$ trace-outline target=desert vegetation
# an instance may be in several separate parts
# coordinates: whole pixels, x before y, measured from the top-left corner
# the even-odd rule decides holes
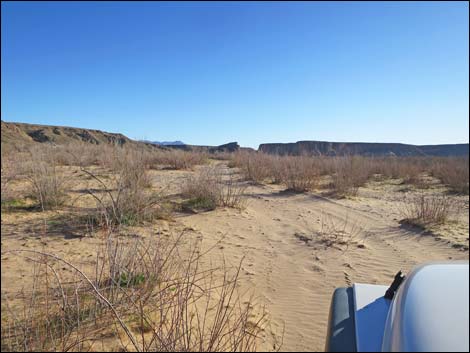
[[[366,235],[361,227],[347,216],[344,219],[335,217],[328,214],[322,213],[320,217],[320,227],[315,233],[306,235],[297,233],[294,235],[300,240],[311,246],[319,246],[327,248],[335,248],[343,252],[347,251],[350,247],[355,245],[360,248],[364,248],[365,246],[363,240]]]
[[[156,218],[163,215],[164,211],[160,193],[150,191],[152,185],[149,174],[146,168],[145,160],[143,155],[139,153],[127,152],[115,157],[111,162],[112,172],[110,180],[106,180],[102,177],[82,166],[81,171],[94,180],[98,182],[98,189],[93,189],[87,188],[85,192],[95,200],[96,208],[88,215],[97,224],[109,229],[123,225],[133,225],[140,224],[146,221],[151,221]]]
[[[215,168],[208,167],[201,170],[194,176],[189,177],[185,182],[182,191],[183,195],[188,199],[183,205],[192,209],[208,210],[212,210],[218,207],[226,207],[239,208],[243,207],[244,201],[243,197],[245,189],[245,185],[240,185],[232,174],[227,175],[223,175],[220,171]]]
[[[12,181],[14,181],[17,176],[17,166],[14,160],[10,157],[4,156],[2,154],[1,163],[1,199],[2,205],[7,202],[11,200],[12,196],[12,192],[10,186]]]
[[[468,195],[469,191],[469,161],[468,157],[466,158],[442,158],[436,159],[434,163],[431,166],[431,174],[439,179],[446,185],[450,187],[452,191]]]
[[[53,155],[46,154],[46,151],[41,151],[31,150],[22,166],[24,174],[29,185],[31,198],[35,200],[42,210],[56,209],[64,204],[66,197],[66,179],[58,167]]]
[[[427,226],[438,224],[442,224],[448,221],[450,216],[454,214],[456,211],[455,201],[447,195],[428,195],[421,193],[405,200],[403,207],[403,223],[415,225],[424,228]]]
[[[187,151],[177,150],[170,150],[172,151],[163,152],[156,155],[152,158],[153,165],[162,165],[167,166],[173,169],[190,169],[197,165],[207,164],[208,156],[204,153],[196,153]]]
[[[112,146],[98,148],[94,145],[74,144],[65,148],[46,146],[2,159],[2,212],[11,212],[3,207],[4,201],[25,198],[37,205],[39,211],[59,211],[67,206],[75,209],[75,219],[71,213],[66,218],[68,225],[81,223],[88,236],[100,239],[93,261],[85,265],[76,263],[44,249],[36,250],[18,249],[2,250],[2,260],[8,257],[23,258],[29,263],[31,286],[27,292],[23,289],[12,297],[2,290],[2,350],[15,351],[70,351],[99,350],[104,348],[143,351],[221,351],[228,350],[251,351],[255,349],[258,334],[264,319],[263,313],[253,322],[253,302],[249,300],[242,303],[237,293],[239,267],[220,266],[216,268],[201,266],[202,255],[198,245],[185,239],[184,235],[144,240],[139,237],[122,240],[123,228],[153,223],[157,218],[171,217],[171,211],[160,192],[153,188],[151,169],[157,166],[186,169],[207,161],[205,155],[182,151],[156,152]],[[212,201],[216,207],[241,207],[244,187],[238,185],[232,175],[225,178],[213,169],[208,168],[195,176],[187,176],[188,185],[197,182],[190,195]],[[70,189],[76,181],[88,180],[77,197],[70,194]],[[11,183],[25,185],[26,194],[15,194]],[[87,207],[76,207],[80,202]]]
[[[325,270],[323,257],[340,261],[331,268],[343,267],[347,284],[356,258],[373,256],[382,243],[374,243],[371,226],[361,213],[390,215],[399,222],[435,232],[451,230],[448,240],[460,250],[469,249],[456,227],[459,212],[468,197],[468,158],[325,156],[279,156],[250,151],[210,153],[129,145],[76,142],[61,146],[42,144],[29,148],[2,151],[2,277],[12,285],[2,287],[2,351],[95,351],[104,349],[142,351],[252,351],[260,348],[278,350],[284,337],[283,326],[271,327],[271,317],[262,308],[272,299],[264,295],[275,286],[278,293],[290,293],[284,303],[299,304],[289,297],[304,277],[296,271],[297,261],[310,264],[312,250],[315,264],[304,267],[310,279]],[[295,266],[285,263],[274,272],[272,265],[290,258],[274,257],[278,247],[285,247],[288,254],[296,254]],[[262,303],[249,293],[266,279],[269,285],[261,288]],[[359,212],[355,209],[378,193],[372,207]],[[288,344],[295,346],[294,332],[286,325]],[[397,213],[381,200],[397,205]],[[302,255],[302,247],[310,250],[308,258]],[[248,286],[251,277],[256,278],[257,285]],[[274,308],[273,316],[286,314]],[[294,315],[288,323],[295,328]],[[203,246],[208,233],[210,242]]]
[[[27,258],[31,264],[32,290],[20,292],[14,298],[2,293],[2,324],[1,328],[2,350],[11,351],[82,351],[120,348],[126,351],[253,351],[256,347],[256,338],[264,323],[265,317],[262,312],[253,314],[252,302],[242,303],[236,294],[239,272],[239,267],[230,272],[228,268],[202,270],[200,264],[201,257],[197,244],[182,244],[183,233],[174,239],[159,239],[149,242],[139,240],[123,242],[114,237],[110,237],[103,241],[97,252],[92,268],[83,269],[61,257],[43,251],[29,250],[14,250],[2,252],[2,256],[8,255]],[[217,270],[223,274],[216,276]]]
[[[308,156],[278,156],[261,153],[247,152],[238,152],[233,155],[229,165],[240,169],[246,179],[259,183],[266,182],[280,183],[285,185],[287,189],[301,192],[315,189],[318,185],[320,176],[330,176],[329,186],[334,194],[341,195],[356,195],[359,188],[370,180],[379,179],[401,179],[403,184],[413,185],[419,188],[425,188],[430,185],[426,181],[426,176],[433,176],[456,193],[468,194],[469,177],[468,173],[469,167],[468,158],[463,157],[459,158],[417,157],[373,157],[351,156],[336,157]]]
[[[367,160],[360,157],[353,156],[355,157],[337,158],[333,162],[333,173],[331,186],[335,193],[339,195],[357,195],[358,189],[359,187],[364,185],[371,176],[371,172],[370,165]]]

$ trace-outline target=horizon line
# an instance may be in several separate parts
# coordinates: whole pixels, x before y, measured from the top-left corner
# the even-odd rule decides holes
[[[205,144],[185,143],[182,139],[178,138],[167,139],[163,138],[157,138],[153,139],[145,138],[146,139],[133,138],[122,132],[111,132],[111,131],[94,128],[83,127],[62,125],[55,125],[36,123],[31,123],[16,121],[8,121],[2,118],[1,119],[2,122],[16,124],[35,125],[39,126],[56,127],[92,130],[114,134],[120,134],[134,141],[141,142],[164,142],[181,141],[184,145],[201,146],[209,146]],[[467,142],[439,143],[418,144],[403,142],[391,142],[351,141],[319,140],[311,139],[309,140],[302,139],[294,142],[267,142],[259,143],[257,149],[262,145],[273,144],[295,144],[301,142],[312,142],[335,143],[364,144],[396,144],[416,146],[431,146],[454,145],[461,145],[470,144],[470,143],[467,139]],[[213,145],[218,146],[228,143],[237,142],[239,141],[230,141],[221,144]],[[253,147],[240,145],[240,147],[251,148],[255,149]]]

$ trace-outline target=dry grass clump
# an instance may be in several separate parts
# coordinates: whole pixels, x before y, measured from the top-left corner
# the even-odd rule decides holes
[[[30,187],[31,196],[40,206],[42,210],[46,210],[55,209],[64,204],[67,198],[66,189],[66,179],[65,177],[58,167],[53,155],[46,154],[46,151],[34,149],[30,151],[27,158],[21,166],[23,174],[25,175]]]
[[[416,225],[423,228],[429,225],[442,224],[449,220],[449,218],[455,211],[455,201],[446,195],[428,195],[421,193],[410,198],[406,198],[403,204],[402,213],[404,218],[401,223]]]
[[[191,209],[208,210],[212,210],[218,207],[223,207],[242,208],[244,204],[244,195],[246,187],[237,181],[232,174],[224,176],[217,169],[208,167],[201,170],[194,176],[188,178],[183,186],[182,193],[188,200],[184,202],[183,207]]]
[[[339,218],[326,214],[322,213],[321,218],[320,229],[309,236],[297,233],[295,235],[298,239],[310,245],[311,242],[326,248],[335,248],[344,252],[348,250],[350,246],[355,245],[361,248],[365,247],[360,237],[363,233],[363,229],[356,223],[351,223],[348,217],[344,218]]]
[[[326,247],[335,247],[344,251],[348,250],[351,245],[355,244],[364,247],[359,238],[363,231],[363,229],[356,223],[350,223],[348,216],[344,219],[338,218],[336,219],[329,215],[322,214],[321,219],[321,226],[320,230],[317,234],[317,240]]]
[[[199,244],[183,245],[181,235],[176,238],[154,239],[150,241],[137,240],[121,242],[112,237],[106,240],[97,251],[94,264],[87,267],[80,266],[53,254],[32,250],[13,250],[2,252],[3,255],[23,257],[33,264],[32,279],[33,285],[26,290],[8,295],[2,290],[2,318],[1,333],[2,351],[145,351],[254,351],[265,320],[265,314],[254,312],[253,301],[243,302],[237,292],[240,268],[202,269]]]

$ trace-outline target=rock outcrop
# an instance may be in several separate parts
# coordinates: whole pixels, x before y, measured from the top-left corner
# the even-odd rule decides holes
[[[313,155],[336,156],[352,155],[375,156],[464,156],[469,154],[469,144],[437,145],[431,145],[421,146],[397,143],[362,143],[311,141],[299,141],[295,143],[273,143],[261,144],[258,150],[264,153],[282,155]]]

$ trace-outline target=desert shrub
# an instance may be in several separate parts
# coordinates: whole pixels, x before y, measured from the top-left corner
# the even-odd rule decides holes
[[[106,180],[89,170],[83,167],[80,169],[86,174],[96,181],[100,187],[98,191],[88,188],[86,192],[96,200],[96,210],[91,212],[91,216],[96,223],[109,229],[122,225],[135,225],[147,221],[151,221],[156,218],[168,216],[168,211],[162,207],[162,196],[149,189],[152,185],[150,175],[147,169],[145,155],[137,151],[129,150],[120,150],[114,154],[115,161],[108,161],[113,168],[113,174],[110,180]]]
[[[244,207],[245,203],[244,194],[245,196],[246,186],[240,184],[238,180],[231,174],[224,179],[222,176],[219,176],[218,198],[218,202],[220,206],[224,207],[239,208],[239,209]]]
[[[304,192],[312,189],[317,185],[320,172],[315,161],[312,157],[306,157],[295,156],[291,157],[284,157],[274,160],[272,164],[273,173],[271,173],[275,182],[278,180],[286,185],[287,189],[298,192]]]
[[[425,225],[440,224],[445,223],[453,212],[455,212],[455,205],[453,200],[447,195],[428,195],[421,193],[412,197],[407,197],[403,203],[402,214],[404,218],[401,222],[405,223],[412,224],[424,227]]]
[[[241,208],[243,205],[243,197],[245,190],[245,186],[239,184],[232,174],[228,175],[225,179],[221,173],[214,168],[207,167],[201,170],[195,175],[187,178],[182,190],[182,194],[188,199],[184,204],[184,206],[194,209],[214,210],[217,207],[226,207]]]
[[[384,178],[401,179],[403,184],[411,184],[418,188],[429,188],[429,183],[426,178],[431,170],[432,158],[430,157],[398,157],[392,156],[390,157],[373,157],[369,158],[371,168],[376,177]]]
[[[225,161],[231,161],[233,153],[229,152],[216,152],[210,155],[211,159]]]
[[[121,154],[124,154],[124,147],[120,146],[108,145],[102,145],[96,156],[97,163],[100,167],[112,170],[118,169],[116,163],[118,163]],[[87,165],[82,165],[85,166]]]
[[[148,172],[148,156],[142,151],[130,149],[124,149],[120,148],[114,155],[114,160],[111,164],[113,168],[112,171],[118,175],[118,188],[130,189],[135,188],[139,188],[143,189],[152,187],[152,183],[150,175]]]
[[[396,170],[396,177],[402,179],[404,184],[409,184],[414,185],[420,188],[426,187],[425,183],[423,182],[422,175],[424,171],[422,159],[418,158],[404,158],[396,160],[395,158]]]
[[[229,166],[239,168],[241,172],[244,176],[246,180],[250,180],[258,183],[262,183],[265,179],[269,178],[272,172],[272,156],[259,152],[240,151],[233,154],[232,160]]]
[[[281,156],[250,152],[245,151],[241,151],[233,154],[229,167],[238,167],[247,180],[251,180],[260,183],[268,180],[277,184],[284,184],[288,189],[301,192],[313,189],[317,185],[320,176],[331,174],[333,177],[333,187],[338,193],[347,194],[356,194],[357,188],[365,183],[371,174],[371,167],[366,158],[362,157],[339,157],[309,156]]]
[[[404,157],[389,157],[387,158],[378,158],[374,160],[377,173],[389,178],[399,179],[400,178],[407,182],[409,182],[416,179],[421,171],[420,171],[419,167],[412,159]]]
[[[99,146],[96,152],[96,164],[101,167],[107,169],[111,171],[118,172],[122,169],[123,164],[127,164],[132,156],[137,156],[141,161],[145,155],[145,150],[114,144],[103,144]],[[82,166],[86,166],[91,164],[83,163]]]
[[[45,150],[31,150],[28,156],[28,158],[23,165],[23,171],[29,184],[32,198],[39,204],[42,210],[54,209],[64,204],[67,198],[66,191],[66,179],[65,177],[56,164],[56,162],[51,155],[46,154]]]
[[[65,145],[56,147],[52,149],[52,153],[54,153],[58,164],[68,166],[85,166],[98,165],[100,162],[100,156],[110,152],[110,146],[103,144],[99,145],[78,141],[74,141]]]
[[[320,176],[332,175],[334,173],[335,169],[335,157],[323,156],[310,156],[313,162],[313,164],[316,170],[316,173]]]
[[[464,158],[454,158],[448,157],[446,158],[440,158],[435,160],[431,167],[431,171],[432,175],[440,179],[442,183],[446,185],[452,190],[458,193],[467,194],[469,193],[469,161],[468,157]]]
[[[219,193],[218,191],[219,187],[219,181],[213,169],[206,168],[199,172],[195,176],[191,176],[187,178],[183,186],[182,191],[183,196],[190,199],[184,204],[191,208],[198,209],[213,210],[218,206],[219,200],[218,201]]]
[[[426,176],[431,175],[438,178],[451,189],[459,193],[468,194],[469,184],[469,165],[468,158],[456,158],[448,157],[444,158],[428,157],[399,157],[393,156],[379,157],[346,156],[342,157],[308,156],[284,156],[270,155],[258,152],[239,151],[231,155],[229,167],[238,167],[246,179],[261,183],[268,180],[278,184],[282,183],[292,190],[303,191],[314,188],[318,177],[324,175],[331,175],[332,179],[331,186],[334,192],[340,195],[356,195],[359,187],[365,184],[370,177],[383,178],[401,179],[403,184],[411,184],[418,188],[428,188],[430,184]]]
[[[26,258],[32,265],[32,291],[9,294],[2,289],[2,318],[1,333],[2,351],[92,351],[103,350],[103,343],[110,350],[156,351],[254,351],[265,320],[264,312],[255,312],[253,300],[243,302],[237,292],[240,268],[201,269],[200,245],[194,243],[182,246],[182,234],[177,237],[128,241],[119,241],[110,236],[98,249],[92,265],[86,268],[53,254],[32,250],[16,250],[2,251],[2,260],[5,255]]]
[[[452,190],[461,193],[468,194],[469,170],[468,158],[446,157],[388,157],[384,158],[371,158],[374,172],[386,178],[402,179],[404,184],[411,184],[419,188],[428,188],[429,184],[424,177],[427,175],[431,175],[439,179]]]
[[[14,198],[14,194],[11,185],[12,182],[17,176],[18,171],[15,165],[16,161],[12,157],[11,155],[6,155],[1,157],[1,200],[2,206],[6,202],[10,201]]]
[[[313,157],[299,156],[274,156],[263,154],[261,154],[259,158],[259,163],[263,166],[262,173],[262,179],[265,180],[269,179],[273,184],[284,184],[290,190],[300,192],[311,190],[316,186],[321,171],[318,167],[319,165],[317,160]]]
[[[162,166],[168,168],[178,170],[185,170],[190,169],[197,165],[202,165],[208,163],[208,157],[206,153],[191,151],[187,151],[176,149],[169,150],[164,151],[160,150],[152,152],[149,156],[150,164],[152,168],[156,169]]]
[[[276,184],[280,184],[285,182],[286,176],[286,165],[288,164],[287,160],[291,157],[283,156],[276,156],[278,155],[270,156],[266,155],[265,158],[266,170],[264,179],[269,178],[271,183]]]
[[[403,183],[410,184],[419,184],[420,180],[419,179],[422,171],[418,163],[413,163],[413,161],[409,159],[395,159],[393,165],[395,165],[395,177],[403,179]]]
[[[372,170],[366,158],[355,156],[349,156],[345,157],[336,157],[334,160],[334,172],[332,176],[332,181],[331,186],[334,192],[339,195],[356,195],[360,186],[364,185],[372,174]]]

